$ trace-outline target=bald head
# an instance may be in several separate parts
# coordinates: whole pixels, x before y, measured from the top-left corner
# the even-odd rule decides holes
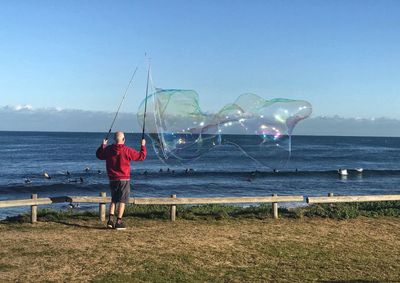
[[[114,138],[116,144],[124,144],[125,142],[125,137],[123,132],[119,131],[115,133]]]

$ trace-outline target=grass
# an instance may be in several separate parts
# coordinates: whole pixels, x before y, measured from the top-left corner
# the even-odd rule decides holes
[[[385,202],[344,203],[330,204],[316,204],[303,207],[298,207],[289,209],[281,206],[278,210],[280,218],[293,218],[316,217],[336,219],[353,219],[361,216],[368,217],[376,217],[385,216],[400,217],[400,201],[389,201]],[[177,219],[194,220],[210,220],[233,219],[263,219],[272,217],[272,206],[269,204],[263,204],[244,207],[235,205],[211,204],[206,205],[183,205],[177,206]],[[38,209],[38,219],[41,221],[60,221],[69,219],[84,220],[92,219],[98,217],[98,210],[89,211],[69,210]],[[127,205],[125,216],[147,219],[169,219],[170,206],[162,205]],[[30,214],[23,214],[13,217],[8,217],[4,222],[13,223],[26,223],[30,221]]]
[[[7,264],[1,263],[0,266],[0,272],[3,272],[11,270],[15,268],[14,266]]]
[[[360,216],[371,217],[387,216],[400,217],[400,201],[389,201],[387,202],[344,203],[332,204],[316,204],[304,207],[298,207],[289,209],[283,207],[278,210],[280,218],[292,218],[315,217],[338,219],[352,219]],[[213,219],[217,220],[224,219],[261,219],[270,218],[272,214],[272,206],[268,204],[264,204],[244,207],[242,206],[214,204],[207,205],[189,206],[177,206],[177,219],[195,220],[204,219],[209,220]],[[135,217],[141,217],[149,219],[169,219],[169,210],[168,206],[151,205],[135,205],[127,207],[127,215]]]
[[[28,223],[29,219],[27,215],[8,219],[0,223],[0,277],[2,282],[29,281],[40,282],[44,281],[53,282],[75,281],[86,282],[349,282],[400,282],[400,231],[399,202],[336,205],[317,205],[301,208],[280,210],[281,219],[275,220],[271,218],[271,207],[267,205],[243,207],[225,205],[177,206],[178,222],[168,222],[169,211],[167,206],[129,206],[124,219],[128,227],[127,231],[106,230],[98,220],[97,211],[85,212],[38,210],[39,222],[33,225]]]

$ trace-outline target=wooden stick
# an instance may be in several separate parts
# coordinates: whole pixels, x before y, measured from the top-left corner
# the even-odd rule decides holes
[[[31,223],[36,223],[37,221],[37,205],[32,205],[31,208]],[[31,197],[31,199],[36,200],[37,198],[37,194],[32,194]]]
[[[189,204],[206,204],[229,203],[255,203],[288,202],[300,202],[304,201],[303,196],[289,196],[267,197],[262,196],[260,197],[254,196],[256,197],[222,197],[200,198],[130,198],[128,203],[139,204],[151,204],[166,205]],[[41,205],[66,202],[89,203],[110,203],[112,198],[104,196],[92,197],[94,196],[61,196],[59,197],[54,197],[31,199],[3,200],[0,201],[0,208],[36,205]]]
[[[371,196],[341,196],[319,197],[308,197],[307,199],[307,203],[334,203],[355,202],[366,202],[387,201],[400,201],[400,195],[375,195]]]
[[[42,198],[32,199],[33,198],[29,199],[11,200],[8,200],[0,201],[0,208],[12,207],[21,206],[37,205],[50,204],[57,202],[59,202],[61,201],[54,201],[50,198]],[[62,202],[65,202],[64,198]]]
[[[273,211],[274,219],[278,219],[278,203],[276,202],[271,203],[273,204]],[[277,194],[274,194],[271,196],[276,197],[277,197]]]
[[[270,196],[268,197],[221,197],[199,198],[138,198],[130,199],[129,203],[142,204],[155,204],[162,205],[195,204],[207,204],[230,203],[261,203],[284,202],[300,202],[304,201],[303,196]]]
[[[106,203],[102,202],[100,203],[99,204],[99,217],[101,222],[105,222],[106,218]],[[104,198],[106,197],[106,193],[105,192],[101,192],[100,195],[100,197]]]
[[[176,219],[176,205],[172,205],[170,209],[170,217],[171,221],[175,221]],[[172,197],[170,198],[175,198],[176,200],[176,194],[174,194],[170,196]]]

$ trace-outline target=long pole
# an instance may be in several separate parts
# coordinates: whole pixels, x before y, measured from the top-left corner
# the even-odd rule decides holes
[[[137,66],[134,71],[128,84],[125,90],[124,94],[116,112],[114,118],[112,122],[109,130],[106,136],[105,140],[108,140],[110,134],[114,125],[114,124],[119,112],[124,100],[125,100],[126,95],[132,83],[134,77],[138,69],[138,66]]]
[[[142,141],[144,138],[145,127],[146,117],[147,107],[148,91],[149,84],[150,68],[150,62],[149,64],[147,76],[146,92],[145,105],[143,118],[143,122],[142,137]]]

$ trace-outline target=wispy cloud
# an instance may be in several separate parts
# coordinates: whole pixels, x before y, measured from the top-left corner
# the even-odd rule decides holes
[[[0,108],[0,130],[7,131],[68,131],[91,132],[107,132],[114,117],[115,113],[111,112],[93,111],[74,109],[48,108],[35,108],[30,105],[19,105],[13,106],[7,105]],[[294,130],[294,135],[330,135],[353,136],[396,136],[400,137],[400,120],[385,118],[345,118],[337,116],[325,117],[327,116],[320,116],[307,119],[299,123]],[[115,124],[114,129],[130,132],[140,132],[135,113],[120,113]]]
[[[6,111],[29,111],[33,110],[33,108],[32,106],[28,104],[23,105],[17,104],[19,105],[7,105],[2,107],[1,110]]]
[[[110,112],[90,111],[75,109],[47,108],[40,108],[36,109],[28,106],[8,106],[0,107],[0,130],[7,131],[71,131],[94,132],[101,132],[108,131],[112,120],[115,114]],[[116,129],[132,132],[139,132],[139,128],[137,122],[135,113],[120,113],[114,127]]]
[[[345,118],[337,116],[327,117],[321,116],[307,119],[298,124],[294,131],[294,134],[301,135],[326,135],[349,136],[389,136],[400,137],[400,120],[381,117],[382,118]]]

